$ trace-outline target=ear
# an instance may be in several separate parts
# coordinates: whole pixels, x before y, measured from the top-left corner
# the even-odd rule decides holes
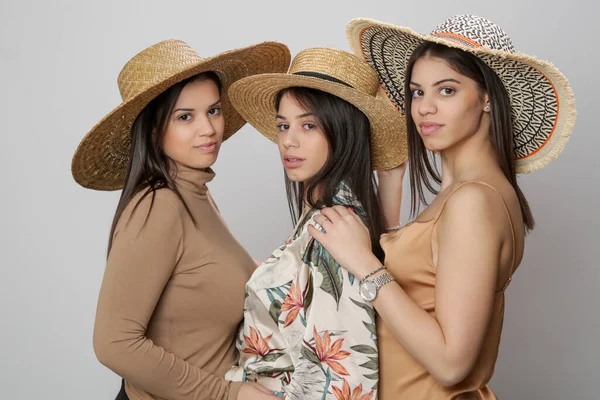
[[[484,93],[483,100],[484,108],[483,106],[483,111],[486,112],[490,112],[491,110],[490,99],[488,93]]]

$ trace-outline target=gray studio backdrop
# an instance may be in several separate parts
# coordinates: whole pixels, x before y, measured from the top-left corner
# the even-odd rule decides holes
[[[409,26],[426,33],[439,22],[454,14],[469,13],[489,18],[506,29],[518,50],[552,61],[570,78],[577,100],[578,117],[574,133],[562,156],[543,170],[519,178],[537,220],[537,229],[527,238],[525,258],[508,291],[503,339],[492,387],[501,399],[597,399],[596,389],[600,376],[599,323],[600,287],[598,231],[600,227],[598,104],[597,13],[591,9],[592,1],[520,0],[488,1],[473,0],[439,1],[302,1],[296,2],[224,1],[13,1],[0,1],[0,98],[2,190],[0,301],[0,399],[76,399],[99,400],[114,398],[120,380],[97,362],[92,349],[92,332],[97,296],[103,273],[108,231],[119,193],[87,191],[76,185],[70,175],[70,158],[83,135],[120,101],[115,79],[128,58],[151,44],[171,37],[185,40],[204,56],[266,40],[277,40],[289,45],[293,54],[306,47],[323,46],[348,49],[344,29],[350,18],[362,16]],[[255,258],[263,259],[285,239],[291,228],[283,183],[283,174],[276,147],[248,125],[224,145],[216,166],[217,178],[209,185],[232,232]],[[402,209],[403,223],[408,219],[408,209]]]

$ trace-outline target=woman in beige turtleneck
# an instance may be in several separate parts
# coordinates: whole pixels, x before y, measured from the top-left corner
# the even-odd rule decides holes
[[[230,382],[223,379],[224,373],[238,360],[234,340],[238,326],[243,317],[244,286],[255,266],[254,261],[233,237],[222,220],[206,186],[215,176],[210,167],[216,160],[222,142],[245,123],[229,104],[225,95],[229,84],[250,73],[280,72],[287,68],[289,53],[285,46],[275,43],[264,43],[201,61],[184,42],[166,41],[146,49],[127,64],[119,76],[119,84],[124,103],[95,127],[82,142],[73,159],[73,173],[76,180],[85,187],[107,190],[124,187],[111,229],[106,270],[99,298],[94,334],[94,349],[99,360],[123,378],[123,385],[116,399],[153,400],[217,399],[222,400],[276,398],[258,384]]]

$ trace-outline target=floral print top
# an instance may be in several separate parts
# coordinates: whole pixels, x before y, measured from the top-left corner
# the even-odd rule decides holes
[[[316,225],[312,218],[321,211],[309,208],[304,214],[288,240],[257,268],[246,285],[244,320],[237,341],[240,357],[239,363],[226,374],[226,379],[237,381],[256,381],[286,399],[321,400],[325,399],[346,400],[373,400],[377,398],[378,362],[375,322],[375,312],[371,304],[364,301],[358,291],[358,279],[341,267],[322,246],[309,235],[307,228],[309,224]],[[341,182],[333,203],[351,207],[364,219],[364,210],[347,185]]]

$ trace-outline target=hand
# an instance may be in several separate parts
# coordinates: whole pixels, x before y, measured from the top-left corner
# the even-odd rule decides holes
[[[402,182],[408,165],[408,160],[406,160],[398,166],[388,170],[380,170],[376,171],[379,180],[390,181]]]
[[[241,386],[237,396],[237,400],[280,400],[282,399],[272,394],[272,392],[258,383],[250,382],[245,382]]]
[[[371,248],[371,243],[370,234],[368,228],[364,225],[359,216],[345,207],[337,206],[321,210],[321,215],[317,215],[313,218],[325,231],[325,233],[320,231],[311,225],[307,226],[310,235],[323,245],[336,261],[351,273],[360,279],[365,275],[377,268],[381,264],[373,254]]]

